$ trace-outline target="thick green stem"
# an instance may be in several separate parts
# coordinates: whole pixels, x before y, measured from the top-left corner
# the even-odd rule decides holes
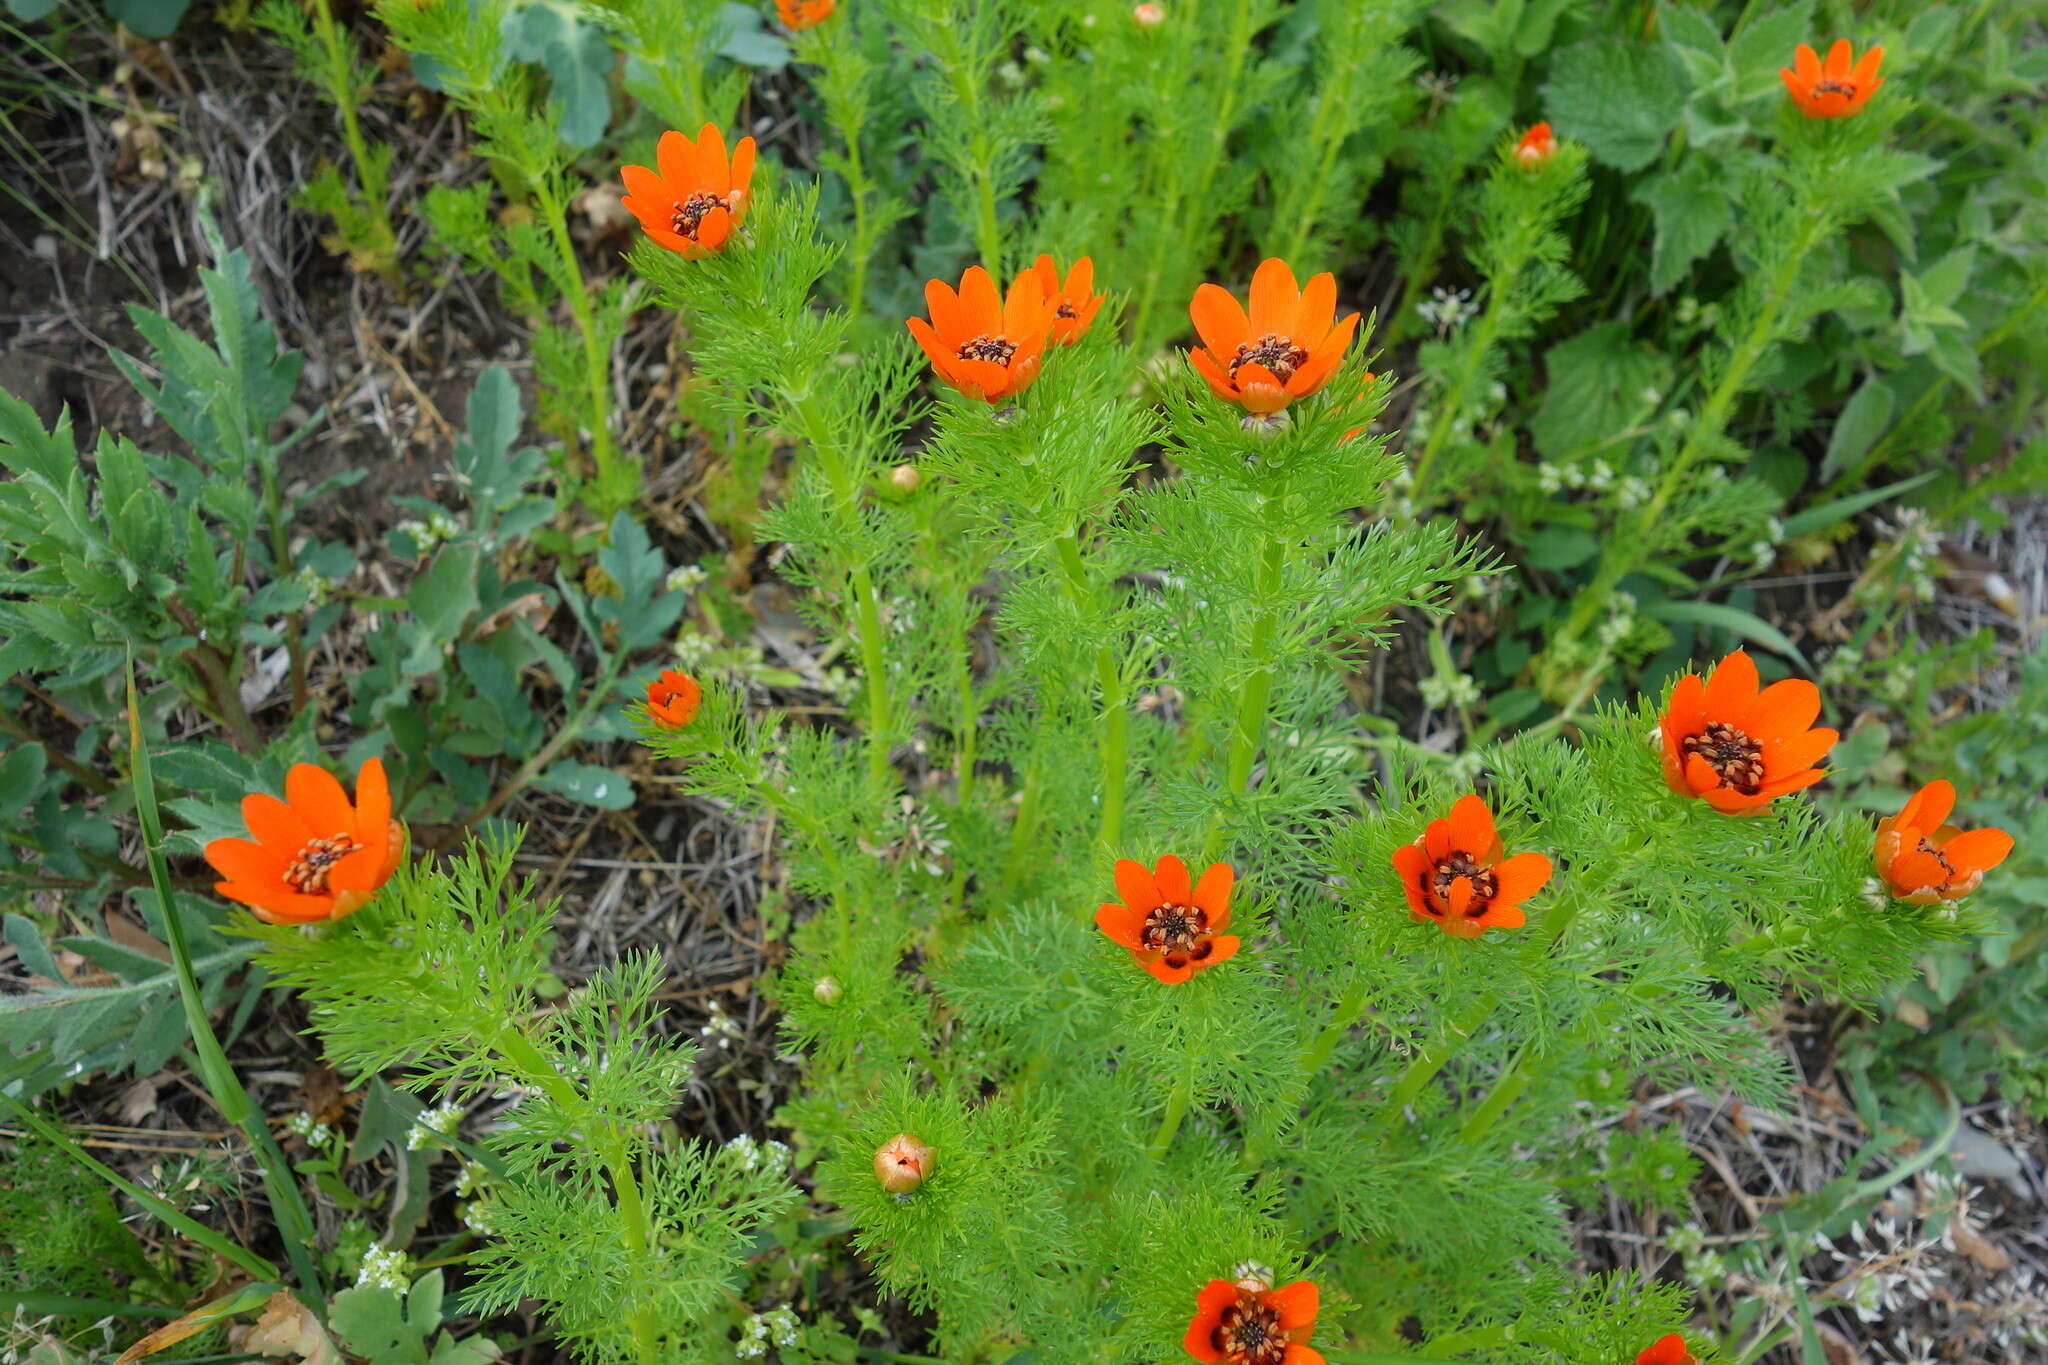
[[[535,177],[540,188],[535,197],[561,260],[563,291],[583,341],[586,392],[596,483],[595,510],[607,517],[630,503],[638,491],[636,474],[619,459],[611,432],[609,358],[568,227],[567,200],[552,173]]]
[[[1098,750],[1102,775],[1102,803],[1097,840],[1105,849],[1114,850],[1120,841],[1128,763],[1128,709],[1122,670],[1113,646],[1106,640],[1097,646],[1095,659],[1101,698]],[[1058,540],[1058,551],[1074,601],[1084,614],[1094,616],[1099,603],[1086,573],[1076,533]]]
[[[1026,766],[1024,782],[1016,814],[1012,824],[1010,852],[1006,862],[1002,885],[1002,899],[1006,902],[1012,899],[1022,879],[1025,867],[1035,847],[1043,787],[1043,762],[1035,748]]]
[[[1194,1085],[1194,1072],[1185,1070],[1171,1092],[1160,1124],[1149,1145],[1148,1152],[1154,1161],[1163,1160],[1192,1101]]]

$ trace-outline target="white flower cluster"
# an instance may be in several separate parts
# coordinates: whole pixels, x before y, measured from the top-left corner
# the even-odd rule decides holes
[[[1416,304],[1416,314],[1438,331],[1440,335],[1452,332],[1476,311],[1470,289],[1452,289],[1440,286],[1433,289],[1431,299]]]
[[[358,1287],[384,1288],[402,1291],[409,1287],[411,1264],[409,1256],[401,1250],[389,1249],[374,1241],[365,1251],[360,1264],[356,1283]]]
[[[478,1194],[486,1186],[490,1174],[488,1170],[478,1162],[465,1161],[458,1172],[454,1189],[458,1198],[469,1198]]]
[[[423,555],[440,543],[451,540],[461,533],[462,528],[454,518],[444,511],[437,509],[425,521],[407,520],[399,522],[393,529],[408,536],[414,543],[419,554]]]
[[[1419,689],[1426,704],[1433,708],[1441,709],[1453,705],[1463,707],[1473,705],[1480,699],[1480,689],[1475,680],[1465,673],[1455,672],[1437,673],[1420,680]]]
[[[751,1174],[764,1170],[787,1171],[792,1153],[787,1145],[775,1140],[759,1141],[748,1135],[740,1135],[725,1143],[722,1150],[733,1154],[745,1173]]]
[[[315,1148],[324,1148],[334,1140],[333,1130],[325,1123],[317,1121],[310,1112],[302,1111],[286,1119],[287,1130],[300,1137]]]
[[[699,1029],[699,1036],[709,1044],[721,1049],[728,1049],[734,1041],[744,1036],[743,1026],[725,1010],[721,1002],[713,1000],[707,1022]]]
[[[686,670],[694,671],[702,667],[709,659],[717,647],[717,642],[707,635],[694,630],[689,630],[678,636],[673,645],[674,654],[678,662]]]
[[[701,566],[694,564],[685,564],[671,571],[665,581],[667,592],[676,593],[692,591],[707,580],[708,574]]]
[[[407,1149],[416,1151],[439,1145],[437,1140],[452,1138],[463,1115],[461,1108],[453,1104],[443,1104],[421,1112],[407,1134]]]
[[[770,1310],[764,1314],[753,1314],[742,1328],[741,1338],[736,1347],[736,1354],[743,1359],[758,1359],[764,1357],[771,1343],[778,1348],[787,1348],[795,1345],[801,1328],[800,1322],[793,1311],[786,1306]]]

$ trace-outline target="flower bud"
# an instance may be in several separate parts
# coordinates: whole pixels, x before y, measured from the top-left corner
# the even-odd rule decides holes
[[[921,484],[921,473],[915,466],[907,463],[894,467],[889,477],[892,485],[898,492],[908,494],[916,491]]]
[[[936,1152],[908,1133],[899,1133],[877,1150],[874,1160],[876,1176],[883,1189],[891,1194],[905,1194],[919,1187],[930,1176],[935,1160]]]
[[[1133,21],[1143,28],[1155,28],[1164,23],[1166,16],[1162,6],[1155,3],[1142,3],[1134,7],[1132,14]]]
[[[836,1005],[844,993],[841,984],[835,977],[828,975],[818,979],[814,984],[813,993],[815,999],[821,1004],[828,1006]]]

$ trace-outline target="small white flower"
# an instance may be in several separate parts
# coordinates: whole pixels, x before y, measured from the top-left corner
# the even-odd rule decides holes
[[[374,1242],[365,1250],[360,1264],[356,1283],[358,1287],[377,1287],[403,1291],[409,1287],[411,1263],[408,1255],[400,1250],[388,1249]]]

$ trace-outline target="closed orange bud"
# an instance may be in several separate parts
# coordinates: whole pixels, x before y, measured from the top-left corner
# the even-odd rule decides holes
[[[875,1154],[874,1162],[877,1179],[883,1189],[892,1194],[905,1194],[918,1188],[929,1176],[935,1163],[936,1152],[908,1133],[900,1133],[884,1144]]]

